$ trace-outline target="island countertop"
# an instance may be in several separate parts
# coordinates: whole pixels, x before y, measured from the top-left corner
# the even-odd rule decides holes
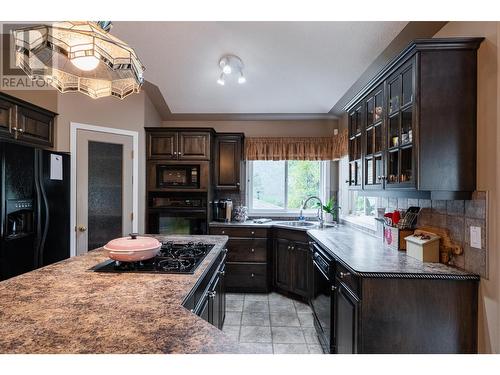
[[[91,267],[108,259],[102,250],[97,250],[0,282],[0,353],[238,353],[238,345],[215,327],[189,311],[181,305],[183,300],[222,250],[229,239],[225,236],[166,236],[157,238],[179,242],[199,241],[216,244],[193,274],[168,274],[102,273],[90,271]]]
[[[381,239],[362,232],[346,225],[340,225],[336,227],[320,230],[308,230],[309,236],[357,275],[366,277],[403,278],[427,278],[463,280],[480,280],[479,276],[468,272],[439,263],[431,263],[423,262],[406,255],[406,252],[390,249],[384,246]]]

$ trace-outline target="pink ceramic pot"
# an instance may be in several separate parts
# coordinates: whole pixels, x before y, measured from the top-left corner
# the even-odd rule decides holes
[[[156,256],[161,247],[161,243],[156,239],[152,237],[143,237],[133,233],[128,237],[124,237],[115,239],[108,242],[103,248],[109,257],[110,258],[117,261],[129,262],[133,262],[150,259]]]

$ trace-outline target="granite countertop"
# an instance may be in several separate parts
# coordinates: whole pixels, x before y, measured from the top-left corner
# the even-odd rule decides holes
[[[362,232],[345,225],[341,225],[337,227],[321,230],[308,230],[309,236],[339,260],[354,273],[364,277],[433,278],[439,279],[478,280],[480,276],[439,263],[425,263],[406,255],[405,251],[398,251],[390,249],[384,246],[381,239]]]
[[[102,250],[97,250],[0,282],[0,353],[238,353],[238,345],[215,327],[189,311],[182,306],[183,300],[223,248],[228,240],[227,236],[161,236],[157,238],[181,242],[200,241],[216,245],[192,275],[167,274],[103,273],[88,271],[91,267],[108,259]]]

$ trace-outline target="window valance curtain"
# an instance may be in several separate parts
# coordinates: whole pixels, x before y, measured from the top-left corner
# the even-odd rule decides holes
[[[335,160],[347,154],[347,131],[340,131],[338,135],[330,137],[275,137],[269,138],[263,137],[245,138],[245,156],[246,160]]]

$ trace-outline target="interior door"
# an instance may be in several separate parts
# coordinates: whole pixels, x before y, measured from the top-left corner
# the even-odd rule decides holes
[[[133,210],[133,138],[130,136],[78,129],[77,133],[76,172],[77,176],[76,197],[76,251],[78,255],[102,246],[113,238],[120,237],[132,232]]]

